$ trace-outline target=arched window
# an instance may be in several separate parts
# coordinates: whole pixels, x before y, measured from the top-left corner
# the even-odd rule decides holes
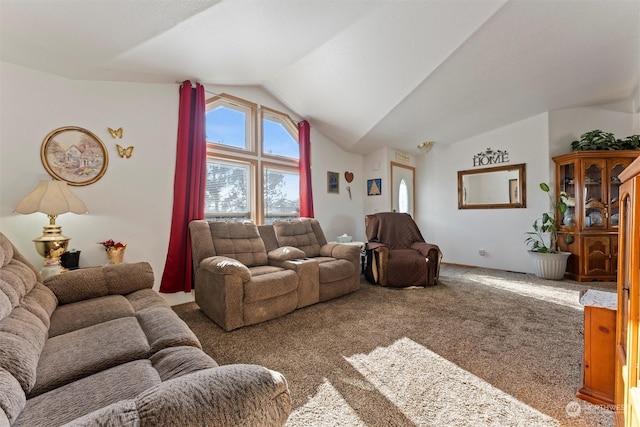
[[[288,115],[223,93],[207,100],[206,126],[208,155],[207,162],[207,192],[205,198],[205,218],[212,219],[252,220],[259,224],[270,223],[276,219],[295,218],[299,216],[299,179],[298,160],[299,156],[297,127]]]
[[[408,192],[408,188],[404,178],[399,182],[398,195],[398,207],[400,213],[409,213]]]

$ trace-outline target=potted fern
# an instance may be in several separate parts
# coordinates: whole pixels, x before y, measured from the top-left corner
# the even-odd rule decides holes
[[[536,276],[546,279],[559,280],[563,278],[566,270],[567,261],[571,253],[558,250],[557,244],[559,225],[556,219],[556,209],[562,216],[567,210],[567,205],[565,201],[566,195],[561,194],[558,200],[554,201],[550,191],[550,187],[545,183],[540,183],[541,190],[548,194],[552,209],[550,212],[544,212],[541,218],[537,218],[533,224],[533,230],[526,233],[528,236],[525,242],[529,247],[529,252],[531,256]]]
[[[609,132],[605,132],[599,129],[595,129],[581,135],[580,139],[572,142],[571,145],[573,151],[604,150],[636,150],[640,148],[640,135],[632,135],[622,139],[616,139],[613,133]]]

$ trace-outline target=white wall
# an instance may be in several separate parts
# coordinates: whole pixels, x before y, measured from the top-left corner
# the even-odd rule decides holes
[[[81,251],[81,266],[103,265],[107,262],[104,249],[96,243],[110,238],[128,243],[125,262],[149,261],[156,275],[155,289],[158,289],[166,256],[172,211],[178,103],[178,85],[158,85],[127,83],[73,81],[6,63],[0,63],[0,229],[33,264],[40,266],[43,260],[36,252],[31,240],[40,235],[47,219],[44,214],[19,215],[13,212],[18,201],[36,186],[39,179],[50,179],[40,160],[40,149],[44,138],[51,130],[64,126],[78,126],[88,129],[101,138],[109,153],[109,164],[106,174],[94,184],[70,189],[86,203],[89,210],[87,215],[62,214],[57,221],[66,236],[71,237],[70,246]],[[312,122],[312,154],[315,212],[330,240],[343,233],[363,237],[364,222],[361,156],[346,153],[314,130]],[[290,113],[266,93],[256,88],[235,88],[229,93]],[[333,195],[326,194],[326,170],[340,171],[341,175],[341,194]],[[351,185],[353,199],[349,200],[345,190],[343,174],[346,170],[354,172],[355,180]],[[122,159],[117,154],[116,144],[135,147],[131,159]],[[162,294],[173,304],[194,299],[192,294]],[[119,140],[112,139],[106,128],[124,128],[124,138]]]
[[[364,205],[365,214],[370,214],[380,212],[387,212],[392,209],[391,168],[391,162],[394,162],[416,168],[416,157],[412,155],[389,148],[381,148],[363,157],[363,168],[365,176],[363,184],[364,198],[365,196]],[[367,193],[367,180],[372,179],[381,179],[381,194],[368,196]],[[416,192],[420,191],[421,186],[416,179]],[[416,217],[420,214],[416,203]],[[402,158],[397,158],[398,154]]]
[[[365,215],[380,212],[385,212],[391,210],[391,199],[389,194],[390,170],[390,161],[388,157],[388,150],[385,148],[381,148],[363,157],[363,161],[364,181],[363,179],[364,209]],[[368,196],[367,191],[367,181],[373,179],[380,179],[381,185],[381,194]]]
[[[550,155],[555,156],[571,152],[571,142],[580,139],[581,134],[597,129],[614,134],[616,138],[621,139],[634,134],[640,134],[640,114],[633,114],[608,110],[596,107],[578,108],[557,110],[549,113],[549,127]]]
[[[40,266],[44,260],[37,254],[31,240],[40,235],[47,219],[44,214],[19,215],[13,212],[18,201],[36,186],[39,179],[51,179],[40,161],[40,149],[44,138],[51,130],[64,126],[79,126],[92,131],[103,141],[109,156],[107,173],[93,185],[70,188],[85,203],[90,213],[86,215],[64,214],[59,216],[57,222],[71,239],[69,246],[81,250],[81,266],[103,265],[107,262],[103,247],[96,243],[108,239],[120,240],[128,245],[125,260],[131,262],[146,260],[152,264],[158,285],[164,264],[170,226],[175,156],[176,123],[178,95],[177,86],[73,81],[0,62],[1,115],[0,123],[0,229],[33,264]],[[119,158],[115,143],[135,147],[131,159]],[[106,127],[123,128],[123,139],[112,139]]]
[[[312,170],[314,209],[315,216],[321,223],[328,241],[336,240],[337,236],[344,234],[351,235],[354,241],[365,241],[364,224],[364,199],[366,195],[366,180],[363,173],[362,162],[362,156],[345,152],[313,129],[312,123],[311,141],[312,149]],[[339,194],[327,193],[327,171],[338,172],[340,177],[339,188]],[[347,183],[344,175],[346,171],[353,173],[354,177],[352,183]],[[348,185],[351,189],[351,197],[350,199],[346,188]]]
[[[430,153],[417,157],[418,165],[417,171],[420,193],[417,201],[420,211],[427,214],[418,216],[418,223],[426,240],[438,244],[442,250],[444,262],[524,272],[532,272],[524,241],[533,221],[543,212],[549,209],[548,196],[538,189],[538,184],[549,179],[548,154],[548,115],[544,113],[451,145],[443,146],[436,144]],[[473,156],[488,148],[509,151],[510,164],[526,163],[526,189],[527,207],[520,209],[496,209],[458,210],[457,175],[458,170],[478,169],[473,167]],[[485,257],[478,254],[480,247],[486,251]]]
[[[418,223],[427,239],[439,245],[443,251],[445,262],[533,273],[526,251],[524,232],[530,231],[533,221],[550,208],[547,195],[539,189],[539,182],[547,182],[553,186],[555,179],[555,166],[551,158],[571,151],[571,142],[587,131],[598,129],[613,133],[619,138],[640,133],[638,114],[631,114],[593,107],[561,110],[541,114],[445,147],[436,144],[430,154],[418,157],[418,182],[426,185],[418,197],[418,205],[421,212],[428,212],[427,217],[418,217]],[[526,163],[526,186],[527,208],[521,209],[457,210],[457,170],[474,169],[472,162],[473,155],[487,148],[500,149],[509,151],[511,164]],[[477,251],[482,248],[487,252],[483,257]]]

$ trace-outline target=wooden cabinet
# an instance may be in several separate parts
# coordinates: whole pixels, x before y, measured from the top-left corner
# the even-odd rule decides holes
[[[628,427],[640,425],[640,372],[639,368],[640,358],[639,340],[640,330],[639,323],[640,309],[640,160],[639,158],[620,174],[621,185],[619,194],[620,204],[619,253],[617,293],[616,345],[615,352],[615,393],[616,425]]]
[[[620,175],[633,160],[640,155],[640,151],[626,150],[622,151],[578,151],[552,158],[556,165],[556,195],[565,194],[568,208],[563,217],[557,212],[560,225],[558,236],[559,249],[572,253],[567,264],[567,277],[581,281],[603,280],[616,281],[618,245],[618,232],[620,215],[619,196],[621,182]]]
[[[584,306],[584,349],[581,376],[581,385],[576,396],[595,404],[611,406],[614,402],[615,362],[616,302],[616,293],[593,290],[589,290],[579,299]]]

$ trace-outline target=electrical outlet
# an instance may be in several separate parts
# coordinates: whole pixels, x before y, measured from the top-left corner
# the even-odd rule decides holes
[[[486,253],[485,249],[481,248],[478,251],[479,255],[481,256],[485,256],[486,254]]]

